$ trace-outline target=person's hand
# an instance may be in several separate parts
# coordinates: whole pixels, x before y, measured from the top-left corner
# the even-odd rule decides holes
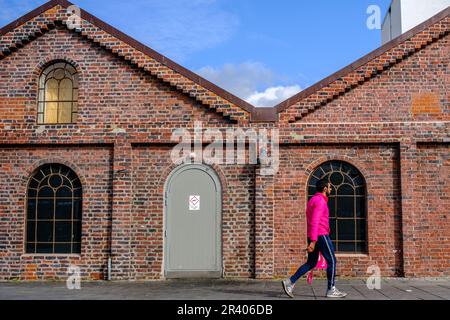
[[[312,241],[307,248],[308,253],[312,253],[315,249],[315,246],[316,242],[314,241]]]

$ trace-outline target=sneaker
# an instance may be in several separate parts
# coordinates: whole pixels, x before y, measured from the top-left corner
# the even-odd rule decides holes
[[[327,291],[326,297],[329,298],[343,298],[347,296],[347,293],[341,292],[335,287],[332,287],[331,289]]]
[[[282,281],[282,285],[285,292],[289,297],[294,298],[293,291],[295,284],[292,284],[290,280],[291,279],[287,279]]]

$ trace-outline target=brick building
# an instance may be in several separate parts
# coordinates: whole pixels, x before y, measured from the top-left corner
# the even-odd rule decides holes
[[[305,205],[316,179],[327,176],[336,188],[330,200],[331,228],[339,262],[337,273],[342,276],[365,276],[368,266],[377,265],[383,276],[450,276],[449,172],[450,160],[449,57],[450,8],[444,11],[331,76],[273,108],[256,108],[175,63],[82,10],[80,24],[74,27],[70,4],[64,0],[53,0],[0,29],[0,279],[66,279],[69,265],[79,266],[83,279],[125,279],[134,280],[200,276],[235,278],[269,278],[288,275],[303,261],[306,236]],[[221,131],[232,128],[279,129],[279,172],[263,176],[261,164],[174,165],[169,154],[176,143],[171,138],[175,128],[193,130],[196,121]]]

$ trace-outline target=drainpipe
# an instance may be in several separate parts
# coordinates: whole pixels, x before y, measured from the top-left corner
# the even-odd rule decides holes
[[[110,281],[111,281],[111,277],[112,263],[112,255],[110,254],[108,258],[107,275],[107,280]]]
[[[113,229],[113,224],[112,211],[111,214],[110,230],[109,235],[109,252],[107,266],[107,280],[110,281],[112,280],[112,274],[111,276],[112,270],[112,265],[113,247],[112,249],[113,243],[112,245],[113,241],[112,236],[113,236],[112,227]]]
[[[112,279],[112,265],[113,247],[112,249],[113,243],[113,238],[112,240],[113,233],[112,228],[113,230],[113,222],[112,211],[111,209],[111,214],[109,236],[109,252],[107,266],[107,281],[111,281]]]

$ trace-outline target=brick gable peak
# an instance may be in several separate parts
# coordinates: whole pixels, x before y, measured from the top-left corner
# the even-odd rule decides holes
[[[282,117],[285,121],[291,122],[297,122],[307,115],[324,106],[353,89],[361,85],[395,65],[441,38],[445,37],[450,31],[450,7],[449,7],[426,21],[363,57],[333,74],[310,87],[302,91],[274,107],[278,114],[288,112],[289,114]],[[295,112],[290,110],[293,106],[297,106]]]
[[[81,18],[81,27],[70,29],[133,64],[152,74],[162,81],[174,87],[226,117],[241,124],[246,124],[253,120],[275,121],[275,110],[259,110],[250,104],[219,87],[127,35],[80,8]],[[27,43],[61,24],[69,28],[69,22],[70,14],[67,9],[74,4],[64,0],[53,0],[46,3],[0,29],[0,60],[18,50]]]

